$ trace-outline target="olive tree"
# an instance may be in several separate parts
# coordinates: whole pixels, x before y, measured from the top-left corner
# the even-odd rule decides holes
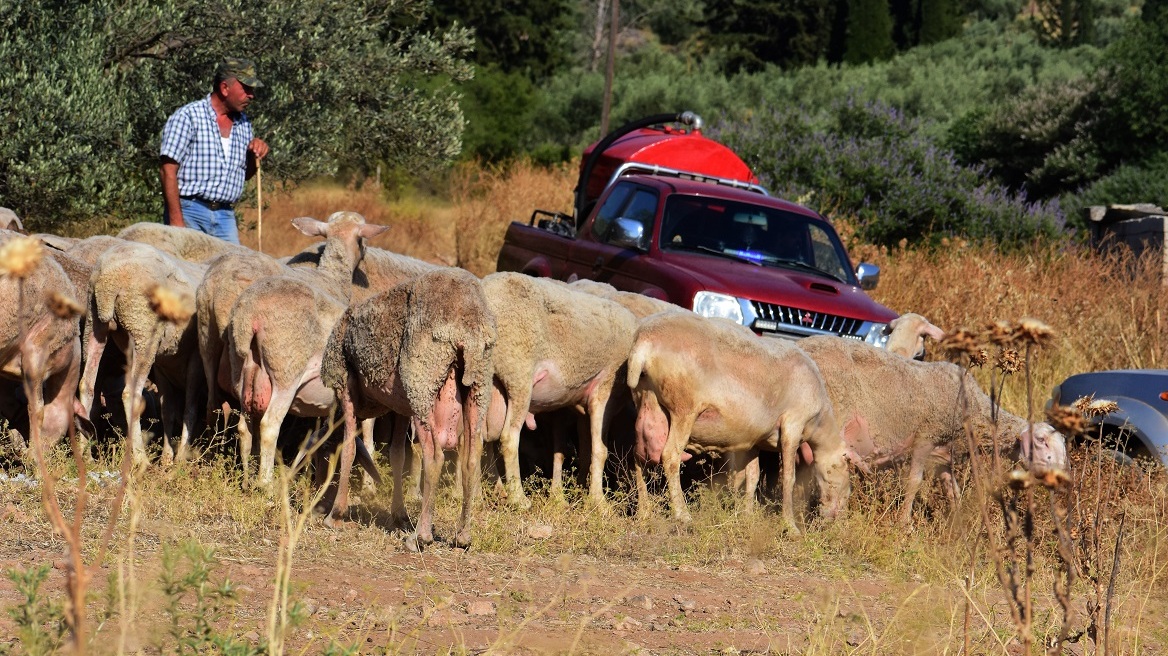
[[[382,162],[418,170],[446,164],[460,152],[463,121],[455,86],[473,74],[466,60],[472,46],[471,31],[457,26],[434,32],[422,30],[426,0],[290,0],[281,3],[241,0],[207,3],[191,0],[0,0],[0,153],[0,205],[12,207],[38,229],[98,218],[156,218],[162,209],[157,169],[161,127],[175,108],[209,94],[215,65],[227,55],[253,59],[264,86],[248,110],[256,131],[273,149],[264,162],[265,180],[295,181]]]

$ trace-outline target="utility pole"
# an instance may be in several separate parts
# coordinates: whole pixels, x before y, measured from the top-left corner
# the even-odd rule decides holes
[[[612,0],[607,58],[606,73],[603,100],[600,133],[601,138],[608,133],[612,96],[612,89],[614,73],[615,55],[615,49],[619,23],[619,0]]]

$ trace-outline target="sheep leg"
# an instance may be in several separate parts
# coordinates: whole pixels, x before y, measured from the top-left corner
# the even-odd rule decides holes
[[[733,454],[734,466],[741,466],[741,481],[743,488],[743,508],[746,513],[754,513],[757,490],[760,477],[759,449],[753,449],[747,452]],[[739,485],[736,479],[735,488]],[[736,474],[735,479],[739,478]]]
[[[108,325],[96,319],[96,314],[90,314],[90,320],[86,322],[85,357],[79,388],[79,396],[81,404],[87,417],[91,414],[94,400],[96,381],[100,364],[108,339],[109,329]]]
[[[198,327],[200,347],[198,351],[201,359],[207,392],[206,414],[205,418],[208,425],[218,426],[215,417],[216,411],[220,409],[222,403],[218,383],[219,371],[218,366],[223,356],[223,344],[218,333],[217,326],[209,325],[208,321],[213,321],[213,317],[205,319],[200,311],[198,318]]]
[[[140,422],[145,403],[142,395],[147,376],[153,364],[157,348],[157,339],[150,339],[139,352],[137,341],[131,333],[129,342],[130,364],[125,387],[122,392],[123,404],[127,421],[127,437],[136,467],[148,464],[143,435]]]
[[[471,526],[474,501],[478,498],[482,475],[481,471],[483,423],[479,405],[473,401],[474,397],[472,390],[469,402],[464,404],[463,411],[464,427],[458,454],[458,468],[461,473],[462,493],[462,510],[454,543],[456,547],[469,548],[471,541]]]
[[[423,484],[421,508],[417,525],[411,541],[406,544],[412,550],[418,550],[434,542],[432,526],[432,513],[435,491],[444,461],[444,451],[436,442],[435,437],[431,431],[423,426],[419,420],[415,419],[413,423],[422,452],[423,462]]]
[[[688,510],[681,485],[680,478],[680,467],[682,460],[682,454],[689,440],[693,425],[696,419],[696,413],[675,414],[675,421],[671,422],[667,439],[661,457],[662,464],[666,474],[670,497],[671,506],[675,520],[685,523],[692,522],[692,516]]]
[[[162,416],[161,427],[162,443],[163,447],[162,456],[162,463],[169,464],[175,460],[175,454],[172,444],[177,425],[181,420],[176,409],[177,403],[177,388],[163,377],[156,375],[154,378],[160,395]]]
[[[553,461],[549,494],[550,499],[560,502],[564,502],[564,496],[562,479],[563,475],[563,466],[566,443],[564,434],[565,428],[565,419],[561,412],[552,419],[553,455]]]
[[[362,421],[361,427],[362,439],[365,446],[366,452],[372,454],[374,451],[374,441],[375,419],[369,418]],[[376,489],[376,483],[368,472],[362,471],[362,489],[367,492],[374,492]]]
[[[273,480],[277,441],[282,423],[288,412],[296,395],[295,387],[287,389],[273,386],[271,399],[260,422],[260,459],[258,481],[261,486],[269,486]]]
[[[638,459],[634,457],[634,475],[637,492],[637,516],[642,519],[647,518],[651,513],[651,503],[644,475],[643,465]]]
[[[184,393],[183,420],[177,452],[175,456],[177,461],[184,462],[189,458],[190,445],[191,437],[196,430],[197,414],[198,382],[201,364],[201,360],[197,354],[191,353],[188,360]]]
[[[530,383],[513,390],[508,388],[506,417],[503,430],[499,440],[499,447],[504,461],[505,483],[508,495],[508,501],[517,508],[527,510],[532,504],[523,491],[518,456],[518,448],[521,430],[529,410],[531,395]]]
[[[801,534],[796,523],[794,509],[794,495],[795,469],[798,449],[802,441],[805,424],[799,421],[794,421],[785,416],[780,425],[778,440],[781,451],[782,503],[782,518],[787,530],[796,535]]]
[[[903,501],[899,518],[899,523],[903,526],[911,526],[912,516],[912,509],[915,498],[923,482],[925,468],[932,445],[926,442],[913,449],[910,461],[910,468],[905,484],[905,496]]]
[[[404,486],[406,459],[406,448],[412,449],[408,439],[407,428],[407,418],[391,414],[381,418],[376,422],[375,429],[381,436],[386,429],[392,432],[390,439],[389,453],[390,463],[394,480],[391,507],[391,519],[394,527],[407,531],[411,531],[413,527],[404,503]]]
[[[74,418],[75,402],[74,392],[77,388],[80,375],[80,342],[74,341],[72,349],[66,354],[63,361],[59,360],[55,363],[65,365],[55,373],[47,377],[42,388],[42,437],[53,445],[66,434]],[[78,448],[85,452],[86,445],[79,434]]]
[[[250,475],[250,458],[252,454],[253,442],[253,436],[258,430],[258,422],[253,419],[245,410],[241,409],[239,413],[239,418],[237,422],[237,440],[240,464],[242,469],[245,483],[248,482]]]
[[[589,495],[592,502],[600,506],[606,505],[603,486],[604,468],[608,455],[608,451],[604,441],[615,407],[608,407],[616,372],[602,380],[589,398],[588,407],[591,441],[591,454],[589,466]]]
[[[349,484],[355,452],[356,433],[358,429],[354,406],[347,388],[341,391],[339,400],[344,417],[344,428],[342,445],[337,474],[337,491],[331,510],[326,519],[326,524],[332,526],[334,521],[342,519],[348,507]],[[352,384],[352,376],[349,383]]]

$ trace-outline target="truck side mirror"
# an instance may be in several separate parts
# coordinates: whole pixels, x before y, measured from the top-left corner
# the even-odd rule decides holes
[[[860,287],[865,290],[871,290],[876,288],[879,282],[880,270],[879,266],[870,263],[862,262],[857,266],[856,274]]]
[[[643,251],[647,250],[645,243],[644,226],[641,222],[620,216],[614,220],[609,236],[608,243],[620,247]]]

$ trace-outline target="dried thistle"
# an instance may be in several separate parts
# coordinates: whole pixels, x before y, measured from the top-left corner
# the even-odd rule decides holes
[[[1068,473],[1061,469],[1047,469],[1042,474],[1037,477],[1038,482],[1048,488],[1054,489],[1062,487],[1070,483],[1071,479]]]
[[[1095,400],[1092,395],[1081,397],[1071,405],[1075,408],[1083,415],[1089,417],[1101,417],[1115,412],[1119,410],[1119,406],[1115,401],[1106,399]]]
[[[976,353],[969,356],[971,366],[980,368],[989,361],[989,353],[987,349],[983,348],[979,348]]]
[[[1013,341],[1013,330],[1007,322],[999,320],[987,324],[984,330],[985,339],[992,344],[1001,347],[1006,347],[1012,345]]]
[[[1018,372],[1022,367],[1022,361],[1019,353],[1016,349],[1006,348],[1000,351],[994,366],[1007,375]]]
[[[1007,473],[1005,483],[1010,487],[1016,490],[1023,490],[1031,486],[1034,480],[1030,472],[1020,468],[1016,468]]]
[[[979,341],[976,334],[964,328],[959,328],[945,335],[939,343],[940,347],[946,352],[950,361],[958,361],[965,357],[972,359],[977,356],[980,349]]]
[[[71,319],[80,315],[84,312],[83,308],[71,297],[56,292],[52,292],[48,301],[48,305],[53,314],[62,319]]]
[[[172,323],[179,324],[187,322],[194,313],[193,301],[188,296],[181,294],[172,289],[162,285],[155,285],[147,292],[151,309],[159,318]]]
[[[1046,411],[1047,419],[1054,428],[1068,437],[1079,435],[1086,431],[1088,427],[1087,422],[1082,412],[1071,406],[1053,405]]]
[[[11,239],[0,248],[0,270],[3,274],[22,279],[28,277],[38,265],[44,254],[44,249],[39,239],[26,236]]]
[[[1035,319],[1029,318],[1024,318],[1014,327],[1012,333],[1015,341],[1022,343],[1027,343],[1036,346],[1044,346],[1050,343],[1053,338],[1053,330],[1047,325]]]

